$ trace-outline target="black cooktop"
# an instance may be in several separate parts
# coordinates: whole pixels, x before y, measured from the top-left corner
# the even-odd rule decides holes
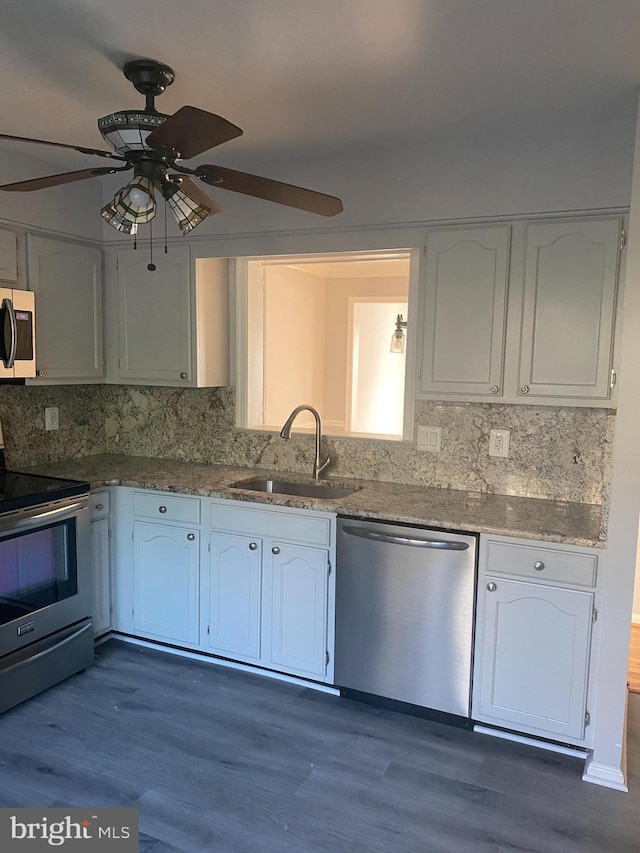
[[[0,471],[0,513],[9,512],[54,501],[75,497],[89,492],[90,484],[85,482],[11,471]]]

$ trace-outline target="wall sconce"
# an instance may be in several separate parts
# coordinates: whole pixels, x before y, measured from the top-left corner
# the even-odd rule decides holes
[[[402,314],[398,314],[396,319],[395,328],[391,340],[390,353],[397,353],[401,354],[405,352],[405,333],[404,331],[407,327],[407,321],[404,321]]]

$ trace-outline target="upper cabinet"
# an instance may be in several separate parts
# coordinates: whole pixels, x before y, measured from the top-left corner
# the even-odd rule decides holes
[[[427,274],[425,290],[422,365],[420,372],[420,390],[426,394],[480,395],[490,397],[502,393],[510,228],[505,226],[492,228],[437,231],[429,233],[427,245]]]
[[[421,362],[418,366],[418,396],[432,399],[480,401],[490,399],[506,403],[611,406],[612,376],[621,225],[620,218],[526,223],[476,229],[448,229],[429,233],[426,249],[426,268],[421,297]]]
[[[15,232],[4,229],[0,229],[0,280],[13,282],[17,281],[18,276],[17,261],[17,236]]]
[[[155,270],[148,270],[149,259],[143,250],[118,250],[116,259],[119,327],[119,343],[118,381],[130,384],[142,384],[195,387],[224,385],[228,383],[229,360],[228,345],[229,324],[228,309],[228,261],[224,259],[208,259],[192,262],[189,246],[171,246],[167,254],[154,259]]]
[[[607,400],[610,393],[617,276],[620,239],[620,223],[618,219],[564,223],[536,223],[527,227],[524,295],[518,391],[521,395],[584,398],[590,400]]]
[[[27,261],[29,289],[36,294],[37,329],[36,340],[36,365],[38,377],[45,380],[64,381],[100,381],[104,374],[102,302],[102,253],[99,248],[70,241],[29,234],[27,238]]]

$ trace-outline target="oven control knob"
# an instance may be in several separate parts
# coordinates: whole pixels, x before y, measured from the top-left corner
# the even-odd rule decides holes
[[[162,515],[163,514],[167,512],[167,507],[163,505],[159,506],[159,511]]]
[[[188,533],[187,536],[188,541],[194,541],[195,539],[195,534],[193,533]]]

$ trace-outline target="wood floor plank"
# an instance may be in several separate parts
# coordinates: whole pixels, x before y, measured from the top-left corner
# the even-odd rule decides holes
[[[630,695],[629,732],[629,780],[638,780],[628,796],[582,782],[580,760],[380,709],[281,682],[110,640],[97,649],[97,665],[0,716],[0,805],[133,806],[140,809],[141,851],[153,853],[448,853],[620,853],[637,849],[640,836],[640,695]]]
[[[633,624],[631,627],[631,637],[628,676],[628,685],[630,692],[640,693],[640,624]]]

